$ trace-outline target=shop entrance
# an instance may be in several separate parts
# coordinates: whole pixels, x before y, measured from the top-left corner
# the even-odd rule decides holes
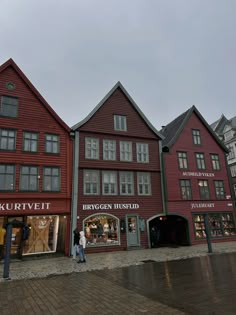
[[[127,246],[129,247],[138,246],[140,245],[139,228],[138,217],[135,215],[128,215],[126,216],[127,234]]]
[[[162,246],[169,246],[173,247],[178,246],[190,245],[189,239],[188,222],[185,218],[177,215],[168,215],[166,216],[160,216],[155,218],[149,222],[150,244],[152,248]]]
[[[12,225],[12,231],[11,244],[11,248],[10,255],[12,259],[21,259],[22,257],[22,230],[24,225],[23,218],[24,217],[8,217],[7,223],[11,223]]]

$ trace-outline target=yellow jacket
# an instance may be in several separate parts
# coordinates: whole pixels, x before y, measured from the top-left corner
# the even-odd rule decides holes
[[[6,231],[5,229],[0,227],[0,245],[4,245],[4,242]]]

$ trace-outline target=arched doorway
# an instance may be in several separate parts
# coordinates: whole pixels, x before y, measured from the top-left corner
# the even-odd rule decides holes
[[[149,221],[149,227],[150,245],[152,248],[161,246],[165,247],[166,246],[174,246],[172,247],[179,246],[190,245],[189,236],[188,220],[183,217],[178,215],[168,215],[166,216],[158,216]]]

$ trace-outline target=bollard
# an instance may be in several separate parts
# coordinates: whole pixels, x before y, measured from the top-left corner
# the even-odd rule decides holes
[[[7,226],[6,237],[6,243],[5,252],[4,263],[3,278],[10,280],[9,276],[10,258],[11,247],[12,229],[12,224],[8,224]]]

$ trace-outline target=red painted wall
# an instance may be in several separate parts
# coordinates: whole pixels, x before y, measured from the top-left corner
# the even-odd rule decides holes
[[[230,189],[227,172],[225,157],[225,153],[202,122],[195,113],[193,113],[177,140],[171,148],[169,153],[164,153],[165,166],[166,182],[167,190],[168,210],[169,214],[178,214],[185,217],[189,222],[190,235],[192,243],[199,243],[200,241],[195,240],[194,232],[194,228],[192,220],[192,214],[202,212],[220,212],[224,211],[229,212],[233,212],[233,207],[228,205],[232,201],[227,199],[223,200],[216,200],[215,193],[214,180],[223,180],[226,195],[230,195]],[[190,179],[191,181],[193,200],[182,200],[179,182],[180,179]],[[199,195],[198,180],[203,179],[209,180],[208,181],[210,192],[210,200],[201,200]],[[178,164],[177,151],[187,152],[189,170],[180,170]],[[205,170],[198,170],[196,164],[195,153],[204,153],[206,168]],[[210,154],[218,154],[222,170],[216,171],[212,169]],[[198,146],[193,144],[192,133],[192,129],[199,129],[200,131],[202,144]],[[215,177],[189,176],[183,176],[184,171],[210,173],[214,173]],[[216,204],[213,208],[191,209],[191,203],[212,203]]]
[[[28,203],[47,202],[51,203],[50,212],[38,210],[30,211],[0,211],[0,215],[9,215],[46,214],[67,214],[69,219],[71,204],[71,189],[72,157],[72,142],[69,136],[69,129],[64,128],[65,122],[60,123],[52,114],[46,105],[41,102],[33,90],[29,87],[27,83],[11,65],[0,73],[0,96],[12,96],[18,98],[18,117],[14,118],[0,117],[0,128],[9,128],[16,129],[17,133],[16,144],[16,151],[1,151],[0,158],[0,163],[11,163],[16,165],[16,192],[0,192],[0,202],[3,203],[15,202],[19,203],[24,202]],[[19,185],[20,165],[35,165],[39,167],[39,192],[18,192]],[[57,166],[61,168],[61,191],[58,193],[46,193],[42,192],[43,166]],[[22,147],[23,131],[39,132],[39,145],[37,153],[22,152]],[[45,133],[59,134],[60,140],[60,153],[56,155],[44,153]],[[12,92],[6,88],[6,82],[14,82],[15,88]],[[67,244],[70,239],[67,236]]]
[[[125,214],[138,214],[139,217],[146,220],[153,216],[163,212],[162,205],[160,169],[159,154],[159,138],[147,125],[140,116],[120,89],[117,89],[89,121],[79,128],[79,183],[78,206],[78,215],[80,218],[78,222],[80,229],[82,226],[82,221],[90,215],[101,212],[105,213],[109,213],[121,219],[125,218]],[[103,196],[103,194],[90,196],[83,195],[83,169],[94,169],[102,171],[108,169],[118,171],[126,170],[134,172],[134,196]],[[152,196],[141,196],[137,195],[136,171],[147,171],[151,172],[151,178]],[[139,209],[129,210],[120,209],[118,210],[82,210],[82,204],[102,204],[129,203],[136,203],[140,205]],[[99,160],[85,160],[85,137],[93,137],[99,139],[99,151],[100,153]],[[102,156],[103,152],[103,139],[111,139],[116,140],[116,161],[104,161]],[[120,155],[119,146],[120,141],[132,141],[133,162],[123,162],[119,160]],[[149,163],[136,163],[136,142],[149,143]],[[114,114],[127,115],[127,132],[120,132],[114,131]],[[120,233],[121,239],[121,246],[109,246],[86,249],[94,252],[119,250],[127,248],[126,233]],[[145,232],[140,232],[141,246],[146,247],[148,246],[147,230],[145,228]],[[101,182],[100,187],[103,187]]]

